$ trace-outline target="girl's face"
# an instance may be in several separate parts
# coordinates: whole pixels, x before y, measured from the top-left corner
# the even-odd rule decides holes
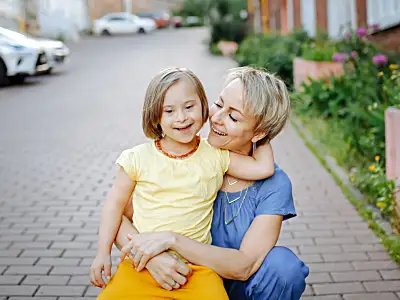
[[[181,79],[167,90],[164,101],[162,115],[160,125],[165,135],[164,139],[168,139],[177,143],[186,144],[194,141],[195,137],[202,127],[203,126],[202,107],[200,99],[193,85],[189,80]]]
[[[256,125],[256,119],[252,116],[246,114],[244,110],[243,85],[240,79],[235,79],[226,86],[222,91],[219,98],[210,109],[210,132],[208,137],[208,141],[213,147],[226,149],[248,155],[252,148],[252,142],[256,142],[258,139],[254,132]]]

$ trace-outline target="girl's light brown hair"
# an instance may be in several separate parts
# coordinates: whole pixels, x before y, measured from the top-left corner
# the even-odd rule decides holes
[[[160,124],[165,96],[169,88],[181,80],[187,80],[192,83],[195,90],[200,100],[202,108],[203,124],[207,121],[209,112],[208,107],[208,103],[203,85],[195,74],[187,68],[167,68],[158,73],[151,81],[146,91],[142,116],[142,126],[145,136],[152,139],[161,139],[163,133]]]

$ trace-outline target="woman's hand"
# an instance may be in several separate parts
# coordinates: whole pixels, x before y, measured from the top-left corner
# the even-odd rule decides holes
[[[175,256],[166,252],[164,252],[149,260],[146,266],[146,268],[150,273],[153,278],[160,284],[160,286],[167,290],[178,289],[188,281],[187,277],[191,275],[192,271],[186,264],[182,262]]]
[[[128,254],[133,260],[133,264],[137,271],[141,271],[146,265],[150,259],[163,252],[169,249],[171,244],[173,243],[174,235],[170,232],[154,232],[150,233],[144,233],[135,235],[133,239],[131,235],[127,238],[131,241],[125,246],[121,249],[121,254],[120,258],[122,262]]]

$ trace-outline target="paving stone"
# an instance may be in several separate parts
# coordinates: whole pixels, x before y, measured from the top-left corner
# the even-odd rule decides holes
[[[43,265],[62,266],[77,266],[81,260],[80,258],[40,258],[36,265]]]
[[[369,282],[365,282],[363,283],[365,287],[368,292],[396,292],[400,291],[400,280],[396,280],[392,281],[381,281]]]
[[[86,287],[80,286],[41,286],[35,295],[40,296],[83,296],[84,293],[86,289]]]
[[[60,257],[64,251],[65,250],[59,249],[50,249],[36,250],[32,250],[28,249],[30,250],[24,250],[21,255],[21,257]]]
[[[395,294],[393,293],[381,293],[371,294],[363,293],[363,294],[343,295],[343,298],[346,300],[398,300]]]
[[[51,268],[50,266],[12,266],[7,269],[6,274],[7,275],[33,275],[43,275],[48,273]]]
[[[381,280],[381,278],[380,274],[376,271],[350,271],[352,272],[346,271],[348,272],[332,272],[331,275],[334,281],[337,282],[347,282],[362,281],[366,281]]]
[[[0,285],[0,296],[31,296],[34,294],[38,287],[36,286],[28,286],[8,285]]]
[[[389,280],[400,279],[400,270],[398,269],[394,270],[385,270],[379,271],[384,280]]]
[[[22,280],[23,276],[21,275],[1,275],[0,278],[0,285],[11,285],[13,284],[18,285]]]
[[[354,261],[356,262],[352,262],[352,264],[355,270],[388,270],[395,269],[399,270],[399,266],[393,261],[368,261],[362,262]]]
[[[97,296],[101,291],[101,289],[93,286],[90,286],[87,290],[85,294],[85,297],[90,296],[88,297],[93,296]]]
[[[343,298],[339,295],[327,295],[325,296],[304,296],[300,298],[303,300],[342,300]]]
[[[316,295],[337,294],[338,294],[339,291],[341,294],[346,293],[355,293],[364,292],[365,290],[362,284],[360,283],[352,282],[354,283],[340,283],[318,284],[314,284],[313,287],[314,290]]]
[[[347,253],[345,254],[323,254],[322,256],[324,261],[327,262],[346,262],[361,261],[365,261],[369,260],[368,256],[364,253]]]
[[[345,271],[350,271],[354,270],[350,263],[346,262],[343,262],[339,263],[312,263],[308,264],[309,268],[310,268],[311,272],[326,272]]]
[[[21,284],[28,285],[66,285],[70,278],[69,276],[48,276],[32,275],[28,275]]]
[[[329,274],[330,273],[312,273],[312,271],[306,279],[306,282],[309,284],[321,283],[325,283],[334,282]]]

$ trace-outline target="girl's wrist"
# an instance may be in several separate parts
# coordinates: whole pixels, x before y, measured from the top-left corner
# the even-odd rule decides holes
[[[175,233],[171,231],[170,233],[169,231],[168,248],[168,249],[175,250],[176,247],[178,242],[178,235]]]

